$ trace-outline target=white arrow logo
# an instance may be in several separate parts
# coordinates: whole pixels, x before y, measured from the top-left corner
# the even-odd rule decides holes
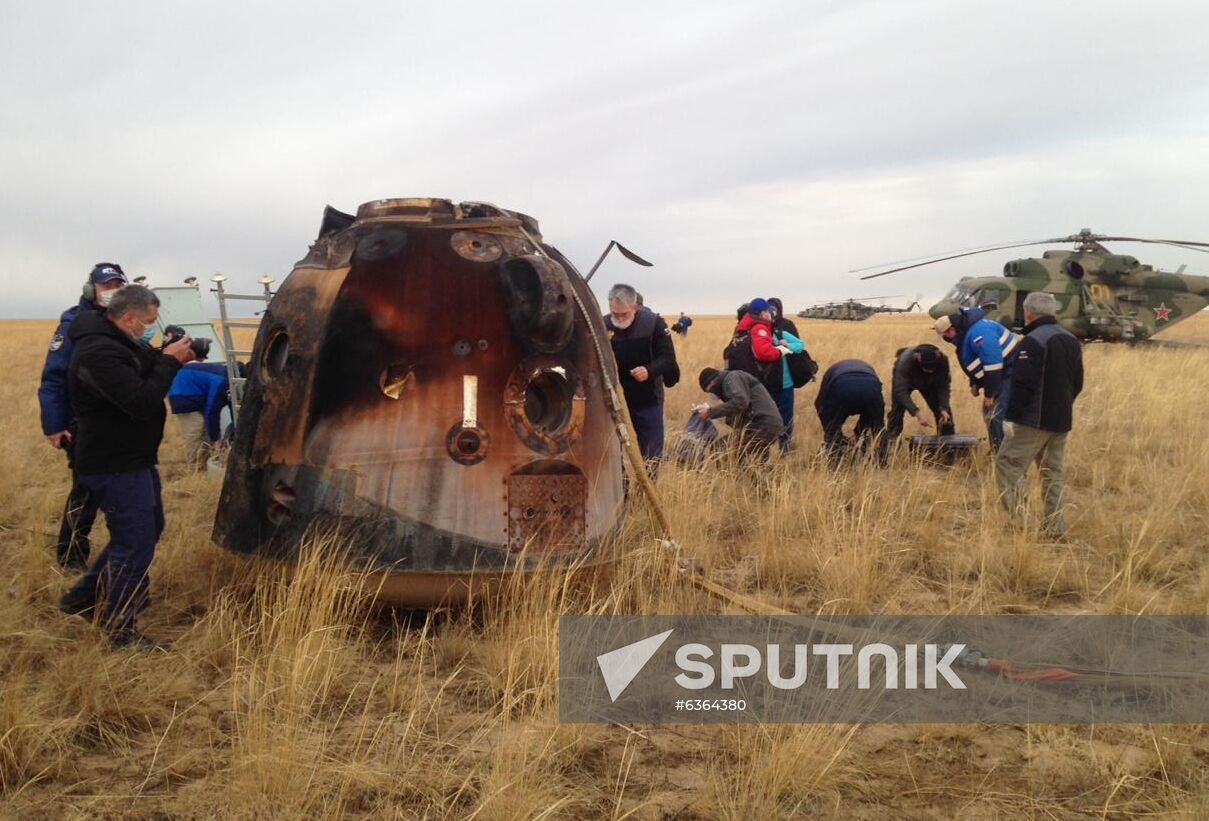
[[[670,629],[664,632],[644,639],[598,656],[597,660],[610,697],[614,703],[658,650],[675,629]]]

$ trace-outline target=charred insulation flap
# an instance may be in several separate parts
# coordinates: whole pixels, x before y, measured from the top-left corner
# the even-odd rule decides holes
[[[327,204],[325,207],[317,240],[340,232],[348,228],[355,222],[356,218],[352,215],[340,211]]]

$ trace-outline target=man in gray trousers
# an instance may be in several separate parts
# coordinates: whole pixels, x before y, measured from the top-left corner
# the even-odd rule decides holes
[[[1013,526],[1023,526],[1023,509],[1028,497],[1026,478],[1029,463],[1036,461],[1039,467],[1044,503],[1044,533],[1055,538],[1065,537],[1066,529],[1062,507],[1064,453],[1073,418],[1073,404],[1083,387],[1082,345],[1074,335],[1059,325],[1055,316],[1060,304],[1050,293],[1034,292],[1026,297],[1023,304],[1026,327],[1012,374],[1011,393],[1006,412],[1005,435],[996,458],[996,474],[1002,502],[1008,513]]]

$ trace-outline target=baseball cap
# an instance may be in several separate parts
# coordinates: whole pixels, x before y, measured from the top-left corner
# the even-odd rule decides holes
[[[124,282],[128,281],[126,276],[120,266],[114,263],[103,262],[95,265],[90,274],[89,281],[95,284],[100,284],[117,280]]]

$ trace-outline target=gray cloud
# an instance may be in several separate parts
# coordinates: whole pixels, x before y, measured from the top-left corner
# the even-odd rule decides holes
[[[843,272],[855,266],[984,242],[1095,229],[1202,239],[1209,186],[1209,66],[1200,39],[1209,11],[1183,2],[982,4],[929,0],[915,3],[618,3],[592,8],[553,3],[426,5],[370,2],[346,8],[323,4],[6,3],[0,65],[3,200],[0,205],[0,258],[17,276],[0,307],[0,316],[50,316],[67,305],[91,263],[106,257],[163,282],[220,270],[248,284],[261,274],[284,275],[312,238],[324,203],[347,209],[380,196],[427,195],[491,201],[538,216],[547,237],[586,268],[613,236],[658,263],[648,272],[612,260],[595,281],[630,279],[665,310],[726,310],[756,287],[796,303],[869,293],[938,293],[972,264],[931,269],[893,284],[860,283]],[[1130,248],[1146,261],[1209,270],[1194,253]],[[976,263],[978,272],[998,269],[1002,256]]]

